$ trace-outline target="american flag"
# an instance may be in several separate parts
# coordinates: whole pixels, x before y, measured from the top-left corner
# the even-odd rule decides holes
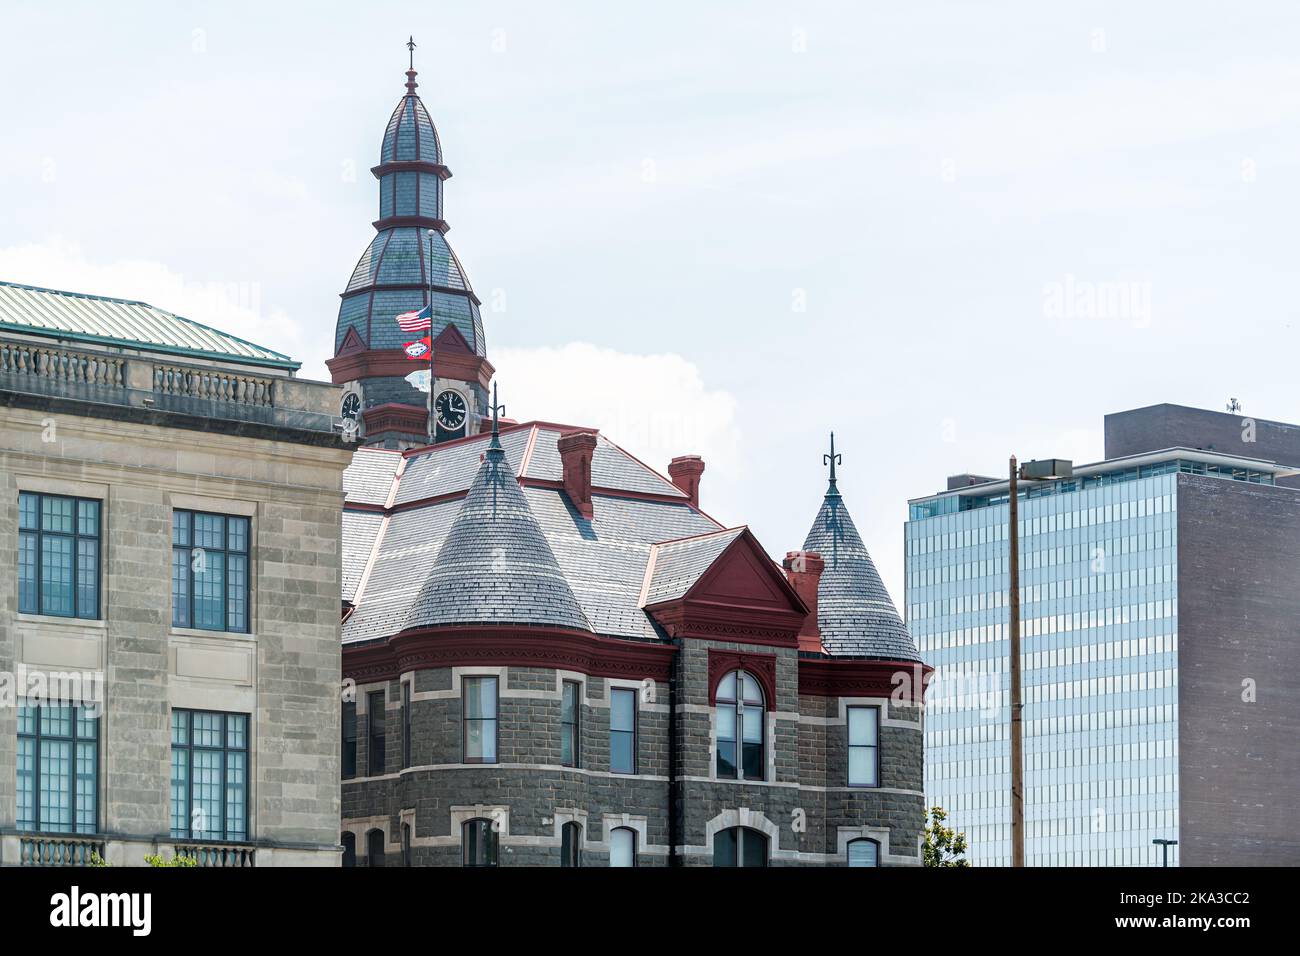
[[[415,332],[431,330],[432,309],[431,305],[419,310],[407,312],[396,316],[396,321],[403,332]]]

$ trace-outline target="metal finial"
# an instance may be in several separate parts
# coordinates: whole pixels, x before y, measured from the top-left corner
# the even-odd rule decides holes
[[[834,494],[838,496],[836,472],[836,464],[842,464],[842,455],[835,454],[834,437],[834,433],[830,432],[830,454],[823,454],[823,465],[828,464],[830,466],[828,495]]]
[[[498,404],[497,383],[493,381],[493,390],[491,411],[492,417],[492,437],[489,446],[489,451],[502,449],[499,439],[499,415],[505,411],[505,406],[502,404]]]
[[[409,94],[413,95],[418,84],[414,81],[417,74],[414,68],[413,61],[414,51],[416,44],[412,35],[408,40],[407,46],[409,53],[409,66],[408,66],[406,87]]]

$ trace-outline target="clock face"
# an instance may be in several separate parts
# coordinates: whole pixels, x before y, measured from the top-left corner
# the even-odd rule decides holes
[[[354,421],[357,419],[360,409],[361,402],[358,394],[354,392],[346,392],[342,398],[340,408],[340,414],[342,418]]]
[[[467,407],[465,399],[460,393],[453,390],[446,390],[438,394],[435,403],[436,418],[439,425],[450,432],[461,428],[465,424],[467,413]]]

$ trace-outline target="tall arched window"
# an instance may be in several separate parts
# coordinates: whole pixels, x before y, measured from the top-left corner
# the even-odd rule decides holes
[[[356,841],[355,834],[350,832],[344,832],[341,836],[341,843],[343,848],[341,865],[344,867],[356,867]]]
[[[462,827],[463,865],[467,867],[493,867],[498,865],[498,840],[491,819],[477,818],[466,822]]]
[[[729,672],[719,683],[716,695],[717,721],[717,750],[716,771],[719,778],[761,780],[765,777],[764,742],[765,704],[762,689],[754,676],[742,670]]]
[[[581,847],[582,829],[581,825],[575,822],[567,822],[562,828],[561,867],[581,867]]]
[[[879,845],[877,841],[865,838],[861,838],[850,841],[847,846],[849,867],[879,867]]]
[[[368,832],[367,837],[367,865],[373,867],[381,867],[385,865],[385,835],[383,830],[375,829]]]
[[[411,841],[412,833],[410,824],[403,823],[401,829],[401,841],[402,865],[408,868],[412,866],[412,852]]]
[[[610,833],[610,842],[609,865],[613,867],[636,867],[637,837],[636,832],[630,828],[620,827],[613,829]]]
[[[714,838],[714,867],[764,867],[768,865],[768,837],[759,831],[743,827],[734,827],[717,832]]]

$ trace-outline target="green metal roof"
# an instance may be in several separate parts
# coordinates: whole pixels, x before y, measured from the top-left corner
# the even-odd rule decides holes
[[[142,302],[41,288],[0,281],[0,329],[53,337],[66,340],[91,342],[192,357],[223,360],[294,371],[302,364],[282,354]]]

